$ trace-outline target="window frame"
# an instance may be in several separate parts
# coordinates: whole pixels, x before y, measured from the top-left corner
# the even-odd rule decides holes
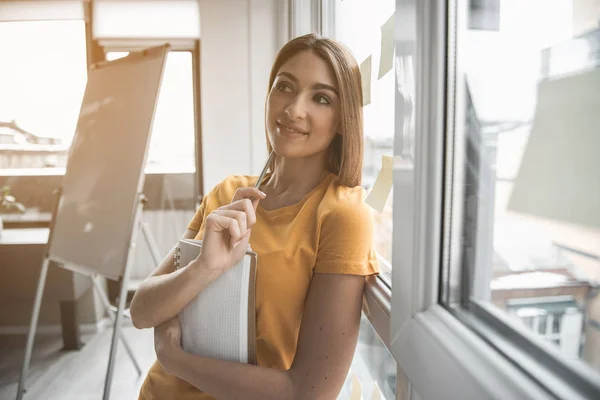
[[[488,304],[472,300],[468,308],[450,309],[449,312],[473,332],[479,336],[523,373],[546,390],[560,398],[571,399],[586,399],[597,398],[600,388],[597,375],[578,360],[565,359],[557,347],[540,339],[528,328],[519,326],[504,312]]]
[[[394,168],[394,233],[392,313],[391,322],[392,351],[406,377],[402,391],[410,398],[434,398],[539,399],[556,398],[583,399],[592,392],[582,392],[577,386],[584,382],[590,387],[592,377],[572,363],[560,359],[557,350],[549,349],[525,329],[515,329],[504,315],[486,304],[472,303],[470,309],[450,310],[439,302],[449,295],[445,283],[461,277],[447,274],[451,254],[460,249],[460,231],[449,223],[451,213],[461,213],[460,205],[450,202],[462,188],[459,183],[446,179],[455,176],[453,169],[461,155],[447,150],[449,145],[459,149],[456,127],[464,118],[464,110],[455,109],[456,97],[462,97],[460,81],[447,78],[462,75],[456,69],[457,48],[456,44],[457,22],[466,21],[467,0],[407,2],[397,0],[396,17],[397,26],[407,18],[414,17],[416,30],[414,40],[416,44],[416,129],[414,166]],[[523,341],[545,354],[547,365],[534,354],[523,351]],[[578,382],[564,378],[565,367],[580,377]],[[503,329],[512,329],[512,335],[503,335]],[[396,44],[398,49],[399,36],[396,30]]]

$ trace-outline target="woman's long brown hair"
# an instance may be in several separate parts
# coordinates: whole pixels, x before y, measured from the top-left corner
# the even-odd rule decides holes
[[[330,146],[327,168],[339,177],[339,183],[351,187],[360,185],[362,177],[363,149],[363,138],[362,89],[360,70],[356,61],[347,48],[334,40],[323,38],[316,34],[312,33],[295,38],[282,47],[278,54],[272,67],[269,82],[269,93],[280,68],[285,62],[298,53],[304,51],[311,51],[324,60],[331,66],[337,81],[341,106],[340,131],[333,141]],[[267,146],[269,155],[273,150],[267,135]],[[272,159],[269,170],[274,170],[276,160]]]

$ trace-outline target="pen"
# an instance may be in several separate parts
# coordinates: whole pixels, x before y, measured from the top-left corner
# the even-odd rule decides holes
[[[265,176],[271,161],[273,159],[274,155],[274,151],[271,151],[271,152],[265,165],[263,169],[256,182],[254,187],[258,189],[260,186],[264,177]]]

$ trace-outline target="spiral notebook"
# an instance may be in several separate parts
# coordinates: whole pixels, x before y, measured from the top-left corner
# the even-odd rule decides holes
[[[249,250],[240,262],[227,271],[213,282],[195,297],[178,315],[182,329],[182,346],[185,351],[194,354],[211,358],[251,364],[256,364],[255,290],[257,259],[256,253]],[[198,256],[202,245],[202,241],[189,239],[181,239],[175,253],[175,264],[177,268],[186,265]]]

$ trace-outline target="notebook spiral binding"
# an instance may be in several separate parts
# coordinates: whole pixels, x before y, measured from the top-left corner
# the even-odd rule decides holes
[[[174,265],[176,270],[180,268],[180,261],[179,263],[180,257],[180,248],[178,247],[175,248],[174,257]]]

